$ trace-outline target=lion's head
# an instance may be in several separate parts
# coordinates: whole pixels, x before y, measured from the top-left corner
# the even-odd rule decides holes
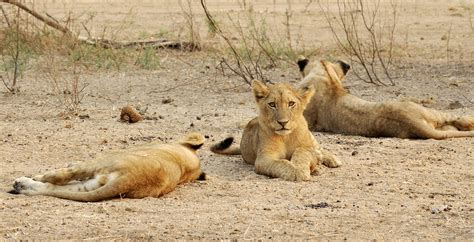
[[[304,115],[308,123],[311,130],[317,129],[318,122],[321,125],[321,116],[328,115],[332,115],[327,107],[334,105],[338,102],[333,101],[349,92],[343,86],[342,81],[350,69],[349,65],[341,61],[338,61],[334,63],[325,60],[319,61],[310,61],[304,57],[300,57],[297,63],[303,77],[302,81],[298,84],[300,88],[311,86],[315,89],[315,93],[311,99],[304,113]]]
[[[334,63],[329,61],[324,60],[318,61],[311,61],[306,58],[301,56],[297,62],[300,71],[303,77],[303,82],[307,79],[311,79],[316,89],[321,88],[337,85],[342,87],[342,82],[351,66],[342,61],[338,61]]]
[[[305,115],[308,121],[308,115],[313,114],[318,107],[323,101],[332,99],[334,95],[339,96],[345,95],[347,92],[342,83],[347,73],[350,69],[350,66],[342,61],[332,62],[324,60],[316,61],[311,61],[306,58],[301,56],[297,63],[303,78],[299,85],[300,88],[308,86],[313,86],[315,90],[315,94],[312,99],[305,113]]]
[[[305,122],[303,115],[303,112],[314,93],[314,88],[311,86],[307,86],[296,90],[288,84],[281,84],[267,85],[255,79],[252,83],[252,90],[258,106],[260,114],[259,115],[262,124],[278,135],[288,135],[296,128],[301,125],[301,122]]]

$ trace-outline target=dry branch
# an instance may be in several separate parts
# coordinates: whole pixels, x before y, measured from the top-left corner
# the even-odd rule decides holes
[[[159,48],[184,49],[189,50],[198,50],[201,48],[195,44],[191,42],[179,41],[174,41],[163,39],[148,40],[130,41],[116,41],[108,39],[102,38],[95,38],[85,37],[79,36],[72,31],[66,27],[61,25],[57,20],[47,14],[48,18],[27,7],[27,6],[15,0],[0,0],[0,3],[7,3],[13,5],[26,12],[47,25],[65,34],[68,34],[76,37],[78,41],[87,44],[97,46],[101,46],[105,48],[144,48],[142,47]]]
[[[397,20],[397,5],[391,4],[391,11],[390,15],[391,19],[379,17],[383,14],[380,6],[381,0],[372,1],[366,0],[337,0],[337,12],[333,15],[330,13],[329,8],[324,8],[320,2],[318,2],[332,34],[340,50],[349,58],[351,62],[358,64],[362,67],[365,73],[365,79],[361,74],[354,70],[355,76],[364,81],[378,85],[395,85],[390,73],[390,68],[393,63],[393,57],[394,39]],[[380,76],[384,76],[389,82],[384,82]],[[388,26],[384,21],[389,22]]]
[[[244,33],[240,21],[236,24],[231,20],[238,32],[242,38],[241,40],[243,45],[243,53],[239,53],[238,48],[222,30],[210,13],[206,5],[205,0],[201,0],[201,4],[209,23],[215,34],[222,38],[230,51],[232,58],[232,64],[226,58],[222,58],[219,67],[225,67],[235,74],[243,79],[249,86],[253,79],[259,79],[265,82],[270,81],[264,75],[261,65],[262,52],[260,49],[256,55],[254,46],[250,46],[249,40],[247,38]],[[265,52],[266,50],[262,48],[262,44],[256,43]],[[270,61],[274,64],[273,58],[269,57]],[[269,56],[269,53],[263,53],[265,56]],[[251,40],[254,42],[258,42],[258,40]]]

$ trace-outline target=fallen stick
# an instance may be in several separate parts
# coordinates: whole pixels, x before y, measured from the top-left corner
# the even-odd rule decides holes
[[[145,47],[154,48],[160,48],[181,49],[188,50],[192,51],[201,49],[195,43],[183,41],[175,41],[164,39],[145,40],[131,41],[116,41],[108,39],[100,38],[91,38],[79,36],[69,29],[63,26],[56,21],[51,20],[45,17],[37,12],[27,7],[27,6],[16,0],[0,0],[0,3],[7,3],[15,6],[26,12],[47,25],[65,34],[76,36],[77,40],[83,43],[96,46],[100,46],[106,48],[141,48]],[[53,18],[50,16],[52,20]]]

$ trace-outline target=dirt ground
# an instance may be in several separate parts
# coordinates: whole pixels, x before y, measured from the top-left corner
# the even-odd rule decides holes
[[[0,227],[0,236],[4,239],[111,239],[279,239],[423,239],[472,240],[474,233],[474,139],[465,138],[442,140],[410,140],[394,138],[369,138],[326,133],[314,133],[322,146],[339,156],[343,163],[340,168],[328,169],[308,182],[294,183],[258,175],[239,157],[227,157],[211,154],[209,144],[231,135],[239,138],[242,131],[238,124],[255,116],[256,110],[249,88],[236,77],[220,76],[215,68],[217,60],[205,51],[189,53],[160,51],[162,68],[152,71],[141,70],[107,71],[88,74],[89,86],[78,116],[68,119],[59,116],[61,109],[47,82],[32,70],[20,82],[22,92],[14,96],[4,93],[0,95]],[[395,70],[395,86],[378,87],[359,81],[350,73],[345,83],[352,93],[369,100],[408,99],[424,103],[430,107],[458,114],[474,115],[474,57],[473,33],[468,20],[474,11],[474,1],[406,1],[401,16],[401,28],[407,28],[410,55],[403,59],[405,68]],[[200,153],[202,167],[212,178],[208,181],[186,184],[161,198],[119,199],[95,203],[83,203],[42,196],[31,197],[7,194],[14,179],[21,176],[29,176],[94,157],[100,153],[157,140],[170,142],[191,131],[198,131],[208,136],[208,143]],[[81,1],[59,3],[55,1],[45,3],[43,7],[51,14],[60,15],[66,8],[77,12],[95,10],[101,16],[96,25],[114,25],[113,12],[118,18],[133,6],[135,23],[130,30],[130,36],[139,36],[141,31],[152,31],[157,26],[172,26],[174,21],[180,22],[179,8],[168,1],[138,1],[132,6],[130,1]],[[330,46],[333,41],[319,13],[317,4],[313,4],[298,22],[304,22],[303,29],[313,30],[305,38]],[[119,108],[127,104],[148,106],[147,114],[153,118],[134,124],[118,123]],[[296,83],[300,78],[295,65],[277,69],[271,73],[271,80]],[[267,14],[283,15],[287,1],[265,4],[259,1],[255,8]],[[228,11],[236,8],[233,1],[210,1],[210,11]],[[441,37],[450,29],[452,60],[446,60],[446,41]],[[306,1],[295,2],[292,6],[297,13],[306,7]],[[202,15],[196,4],[197,14]]]

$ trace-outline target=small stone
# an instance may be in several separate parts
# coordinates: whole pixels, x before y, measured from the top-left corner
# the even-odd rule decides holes
[[[431,207],[431,212],[432,214],[436,214],[440,213],[444,211],[448,211],[451,210],[450,206],[448,205],[441,205],[443,206],[432,208]]]
[[[162,104],[168,104],[174,101],[173,99],[169,98],[164,98],[166,99],[162,99]]]
[[[350,154],[353,156],[357,155],[359,152],[355,150]]]

